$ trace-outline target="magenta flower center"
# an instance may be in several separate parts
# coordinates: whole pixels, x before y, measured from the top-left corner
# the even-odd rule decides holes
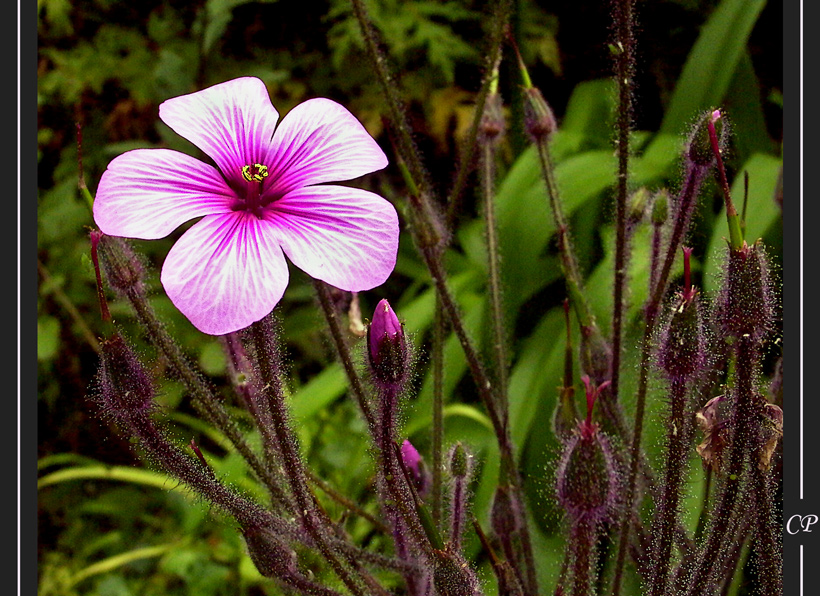
[[[242,178],[250,184],[245,185],[244,193],[239,193],[240,197],[244,194],[244,200],[234,206],[235,211],[243,210],[253,213],[258,217],[262,217],[261,210],[271,202],[276,197],[265,196],[263,190],[263,185],[265,180],[269,175],[268,166],[264,164],[256,163],[244,165],[241,170]]]

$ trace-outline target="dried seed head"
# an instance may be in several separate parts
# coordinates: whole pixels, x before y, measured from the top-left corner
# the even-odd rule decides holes
[[[738,250],[729,249],[722,276],[722,285],[716,301],[716,321],[725,336],[739,338],[747,335],[759,341],[763,339],[772,329],[774,317],[774,291],[769,271],[768,260],[763,244],[759,241],[750,246],[744,242],[742,247]]]
[[[441,596],[478,596],[482,594],[477,576],[466,560],[461,554],[446,548],[442,550],[433,550],[433,579],[436,592]]]
[[[137,417],[150,415],[156,407],[155,402],[156,391],[154,383],[132,348],[121,335],[115,333],[112,337],[101,342],[101,360],[98,372],[96,399],[101,405],[105,414],[121,422],[127,422]]]
[[[730,439],[729,422],[731,418],[730,405],[724,394],[711,399],[697,412],[695,416],[703,434],[703,440],[696,448],[703,461],[704,466],[710,468],[716,472],[720,470],[727,445]]]
[[[260,573],[264,576],[270,578],[287,579],[298,573],[296,553],[278,537],[274,533],[263,527],[250,526],[242,529],[242,532],[250,558]]]
[[[559,503],[575,521],[584,520],[599,522],[607,521],[614,512],[618,495],[619,478],[614,455],[607,437],[591,419],[592,409],[597,396],[607,383],[594,387],[586,375],[584,381],[586,390],[588,410],[586,419],[580,422],[576,430],[570,438],[566,440],[556,473],[556,492]]]
[[[689,260],[692,249],[684,248],[685,287],[674,296],[668,309],[666,319],[660,327],[656,359],[658,365],[671,382],[685,381],[704,369],[708,364],[706,336],[700,310],[699,293],[691,284],[689,273]]]
[[[761,418],[759,434],[758,459],[758,465],[760,469],[765,470],[769,469],[773,455],[779,442],[783,435],[783,412],[781,408],[773,404],[767,403],[764,407]]]
[[[725,150],[728,137],[728,128],[725,117],[723,117],[719,110],[707,110],[701,114],[691,131],[687,142],[686,157],[689,162],[702,167],[710,167],[716,164],[716,159],[708,128],[709,123],[713,123],[718,141],[718,147],[721,152]]]

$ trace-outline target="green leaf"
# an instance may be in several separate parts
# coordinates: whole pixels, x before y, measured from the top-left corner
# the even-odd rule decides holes
[[[319,411],[328,406],[343,395],[347,389],[347,375],[339,364],[333,363],[316,375],[307,383],[299,388],[292,397],[290,402],[291,412],[294,419],[302,422],[316,415]]]
[[[748,41],[749,36],[765,4],[765,0],[723,0],[704,25],[700,35],[689,55],[674,91],[660,129],[660,133],[679,134],[700,111],[719,106],[723,100]]]
[[[775,190],[782,166],[782,159],[767,154],[754,154],[744,165],[735,177],[731,191],[736,208],[740,211],[743,202],[744,188],[744,173],[748,171],[749,177],[748,202],[745,226],[745,240],[750,244],[764,237],[774,224],[779,226],[782,214],[774,199]],[[704,271],[704,289],[708,292],[714,291],[719,281],[719,268],[723,263],[723,250],[726,246],[727,230],[725,205],[715,220],[714,230],[707,249]]]
[[[53,360],[56,356],[59,350],[60,340],[60,323],[57,318],[47,315],[40,315],[37,320],[37,357],[38,361],[46,361]]]

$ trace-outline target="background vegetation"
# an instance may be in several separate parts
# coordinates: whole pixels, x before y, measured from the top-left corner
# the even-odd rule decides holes
[[[101,595],[277,595],[277,589],[254,569],[234,528],[145,463],[103,423],[86,395],[98,364],[99,307],[87,236],[94,219],[77,186],[81,175],[93,194],[102,171],[115,155],[135,147],[162,146],[188,151],[192,148],[157,119],[160,102],[236,76],[256,75],[266,82],[280,115],[307,97],[328,96],[356,114],[391,157],[389,132],[383,127],[384,101],[364,54],[357,25],[345,0],[202,0],[198,1],[38,0],[38,270],[39,595],[44,596]],[[638,4],[638,49],[633,182],[654,189],[678,184],[678,149],[697,111],[719,105],[733,122],[733,144],[728,161],[735,197],[743,197],[743,172],[749,172],[747,238],[763,236],[777,261],[782,243],[780,212],[775,201],[782,158],[782,4],[755,0],[659,0]],[[556,443],[548,427],[560,383],[565,336],[562,303],[565,293],[536,158],[521,129],[520,77],[507,47],[499,87],[508,107],[509,127],[502,154],[497,204],[513,368],[509,383],[514,438],[521,449],[531,504],[539,530],[535,539],[546,587],[561,561],[561,519],[551,495]],[[554,3],[517,0],[514,33],[532,78],[556,112],[561,128],[552,142],[557,174],[600,327],[607,329],[611,296],[611,191],[614,181],[609,4],[588,0]],[[406,90],[419,144],[437,185],[446,193],[461,155],[461,137],[472,119],[472,103],[484,73],[482,47],[490,4],[476,0],[372,0],[369,5]],[[280,307],[291,375],[292,405],[304,451],[314,471],[336,490],[367,504],[371,471],[364,426],[346,393],[346,379],[333,357],[309,279],[291,267],[292,280]],[[431,383],[425,355],[435,306],[428,275],[408,236],[403,235],[396,272],[384,286],[359,296],[365,319],[382,296],[388,298],[418,347],[416,390],[403,429],[423,454],[429,440]],[[471,386],[457,341],[450,339],[445,348],[446,441],[463,440],[483,462],[476,486],[476,513],[484,519],[495,471],[493,434]],[[448,262],[453,285],[475,338],[487,330],[486,263],[478,204],[469,185],[458,213]],[[196,437],[213,468],[252,493],[260,489],[224,439],[193,417],[181,386],[166,381],[161,390],[162,407],[182,443]],[[156,273],[178,233],[164,240],[137,244],[153,266],[153,302],[176,337],[217,386],[224,381],[225,367],[217,340],[198,333],[164,296]],[[697,281],[708,291],[715,287],[715,251],[725,233],[719,192],[703,203],[689,244],[695,248]],[[647,256],[638,249],[631,273],[626,368],[638,343],[637,310],[646,293]],[[393,165],[365,182],[402,209],[403,182]],[[644,444],[651,457],[660,447],[659,413],[664,401],[650,400]],[[125,304],[111,303],[114,317],[140,341]],[[694,473],[687,495],[694,525],[702,490]],[[622,392],[625,411],[631,412],[628,374]],[[340,516],[343,509],[327,498],[327,509]]]

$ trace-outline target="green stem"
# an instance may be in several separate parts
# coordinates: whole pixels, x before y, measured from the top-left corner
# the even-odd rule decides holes
[[[343,563],[331,545],[326,528],[321,527],[323,516],[308,485],[304,465],[299,452],[297,440],[287,422],[287,410],[278,370],[278,355],[268,349],[268,327],[258,322],[251,325],[250,333],[258,358],[258,364],[263,385],[262,393],[268,399],[274,433],[282,454],[281,460],[286,478],[298,509],[297,513],[305,530],[310,536],[316,546],[336,574],[350,591],[357,596],[367,596],[367,591]]]
[[[665,476],[657,506],[653,515],[652,534],[655,538],[651,553],[651,565],[652,573],[647,596],[661,596],[666,593],[668,576],[671,560],[671,554],[675,529],[678,523],[678,507],[680,496],[680,488],[686,460],[681,454],[685,453],[689,436],[687,419],[684,414],[686,402],[686,383],[682,381],[670,383],[670,394],[671,411],[667,424],[667,434]]]
[[[444,320],[440,306],[440,297],[436,294],[436,307],[434,316],[433,345],[432,352],[433,368],[432,427],[432,514],[434,523],[439,530],[441,529],[442,513],[442,501],[443,441],[443,394],[444,360]]]
[[[504,313],[502,303],[499,247],[494,204],[494,163],[495,153],[490,140],[484,142],[482,153],[482,163],[481,176],[487,244],[489,280],[492,325],[493,329],[493,350],[495,357],[498,388],[497,395],[499,399],[498,408],[501,413],[506,416],[508,412],[507,395],[507,371],[508,363],[507,358]]]
[[[577,260],[573,250],[569,236],[569,226],[562,205],[549,149],[547,138],[541,136],[536,143],[542,175],[546,185],[549,204],[559,238],[559,245],[562,269],[574,310],[582,327],[591,327],[596,326],[588,301],[583,291],[583,284]]]
[[[759,397],[755,389],[754,382],[759,356],[759,350],[755,340],[748,335],[737,339],[734,348],[736,361],[735,370],[735,385],[733,393],[733,411],[731,419],[731,437],[726,458],[725,481],[713,512],[703,546],[698,555],[689,584],[688,596],[706,596],[711,593],[722,570],[714,563],[715,553],[723,552],[734,533],[729,531],[741,496],[741,488],[749,473],[749,465],[754,466],[755,462],[750,462],[750,442],[759,413]]]

